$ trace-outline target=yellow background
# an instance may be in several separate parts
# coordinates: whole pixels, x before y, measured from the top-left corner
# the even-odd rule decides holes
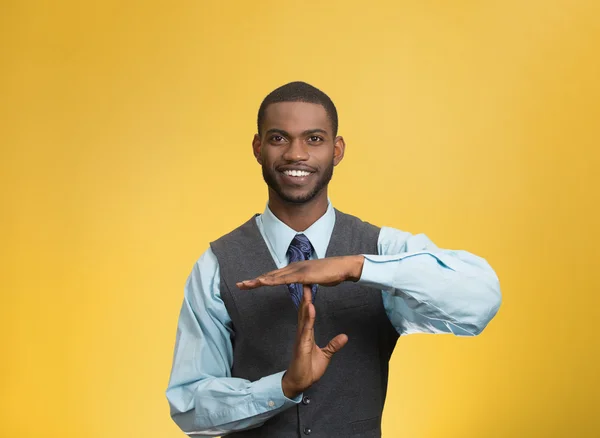
[[[392,361],[390,389],[383,422],[385,437],[600,437],[598,360],[599,250],[600,2],[564,0],[526,1],[183,1],[23,2],[14,0],[0,2],[1,288],[0,437],[72,437],[101,438],[183,436],[171,421],[164,392],[169,376],[177,318],[187,274],[209,243],[265,207],[266,189],[250,148],[259,101],[272,89],[291,80],[305,80],[327,91],[339,108],[341,133],[348,144],[345,161],[337,168],[329,193],[336,207],[377,224],[426,234],[441,247],[469,250],[488,259],[501,279],[504,305],[480,338],[417,335],[401,338]]]

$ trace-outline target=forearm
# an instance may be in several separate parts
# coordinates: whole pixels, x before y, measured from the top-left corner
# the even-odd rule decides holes
[[[288,400],[283,394],[281,383],[283,372],[268,376],[253,382],[231,376],[233,353],[231,341],[232,327],[227,310],[220,296],[219,267],[216,258],[209,248],[196,264],[187,281],[179,319],[172,368],[166,395],[169,402],[171,416],[177,425],[186,433],[198,436],[214,436],[258,426],[274,415],[299,401]]]
[[[213,377],[205,378],[194,384],[179,386],[175,384],[166,392],[171,408],[171,416],[176,424],[188,435],[199,436],[216,436],[260,426],[268,419],[296,404],[300,400],[290,400],[284,396],[281,387],[281,379],[284,372],[280,372],[253,382],[238,378],[224,377],[219,378]]]
[[[499,308],[501,298],[498,280],[493,270],[483,259],[462,251],[437,251],[410,253],[397,255],[367,256],[362,270],[361,283],[384,291],[403,301],[410,310],[433,321],[441,321],[456,325],[465,332],[474,335],[479,334],[487,325]]]

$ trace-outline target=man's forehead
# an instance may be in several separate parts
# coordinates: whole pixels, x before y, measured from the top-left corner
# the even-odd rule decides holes
[[[322,105],[318,104],[303,102],[279,102],[268,105],[265,111],[265,117],[263,123],[263,127],[265,131],[269,129],[282,129],[289,132],[296,131],[300,132],[311,129],[322,129],[329,132],[332,128],[329,118],[325,109]]]

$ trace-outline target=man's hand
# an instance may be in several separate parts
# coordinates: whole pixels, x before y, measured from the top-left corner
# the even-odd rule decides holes
[[[331,340],[325,348],[319,348],[316,344],[314,338],[314,326],[316,314],[314,306],[311,301],[312,294],[310,285],[304,285],[303,296],[298,313],[298,321],[297,334],[291,362],[282,380],[282,388],[285,396],[291,399],[303,392],[322,377],[333,355],[347,343],[348,337],[344,334],[338,335]]]
[[[303,290],[303,297],[298,312],[298,321],[297,334],[291,362],[282,380],[282,388],[286,397],[293,398],[308,388],[322,377],[333,355],[347,343],[348,337],[344,334],[337,335],[322,349],[316,345],[314,338],[314,325],[316,314],[312,299],[311,284],[317,284],[327,286],[334,286],[344,281],[358,281],[361,276],[364,259],[362,255],[334,257],[292,263],[285,267],[262,275],[254,279],[238,282],[237,286],[242,290],[252,289],[263,286],[270,286],[299,283],[304,285]]]
[[[285,267],[262,275],[254,279],[247,280],[237,283],[238,288],[245,290],[252,289],[262,286],[272,286],[284,284],[292,284],[296,283],[305,284],[317,284],[325,286],[334,286],[339,284],[344,281],[358,281],[361,276],[364,260],[364,256],[360,255],[333,257],[320,259],[303,261],[291,263]]]

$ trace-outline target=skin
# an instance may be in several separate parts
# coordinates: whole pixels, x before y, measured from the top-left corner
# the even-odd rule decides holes
[[[297,232],[302,232],[308,228],[326,212],[328,204],[327,189],[335,167],[344,157],[345,143],[341,136],[334,136],[331,122],[323,106],[304,102],[282,102],[269,105],[265,112],[265,117],[259,133],[255,135],[252,144],[253,153],[262,170],[269,194],[269,207],[274,215]],[[246,290],[266,286],[299,283],[304,285],[303,299],[298,311],[298,326],[293,356],[282,380],[283,393],[289,398],[293,398],[303,392],[322,377],[334,354],[349,341],[345,334],[336,335],[323,349],[317,346],[314,339],[315,308],[311,301],[311,284],[333,286],[345,281],[358,281],[362,272],[364,256],[351,256],[333,257],[292,263],[281,269],[266,273],[256,278],[237,282],[238,289]],[[302,179],[294,179],[283,174],[283,170],[291,168],[302,169],[312,172],[309,176]]]
[[[261,134],[255,134],[252,144],[254,156],[262,168],[263,176],[268,186],[269,196],[269,206],[274,215],[299,233],[307,228],[325,213],[328,205],[327,196],[328,183],[333,172],[333,167],[338,165],[343,158],[345,149],[344,139],[340,136],[334,137],[331,122],[323,106],[316,104],[301,102],[283,102],[269,105],[266,109]],[[280,171],[287,167],[304,168],[314,172],[307,183],[292,184]]]

